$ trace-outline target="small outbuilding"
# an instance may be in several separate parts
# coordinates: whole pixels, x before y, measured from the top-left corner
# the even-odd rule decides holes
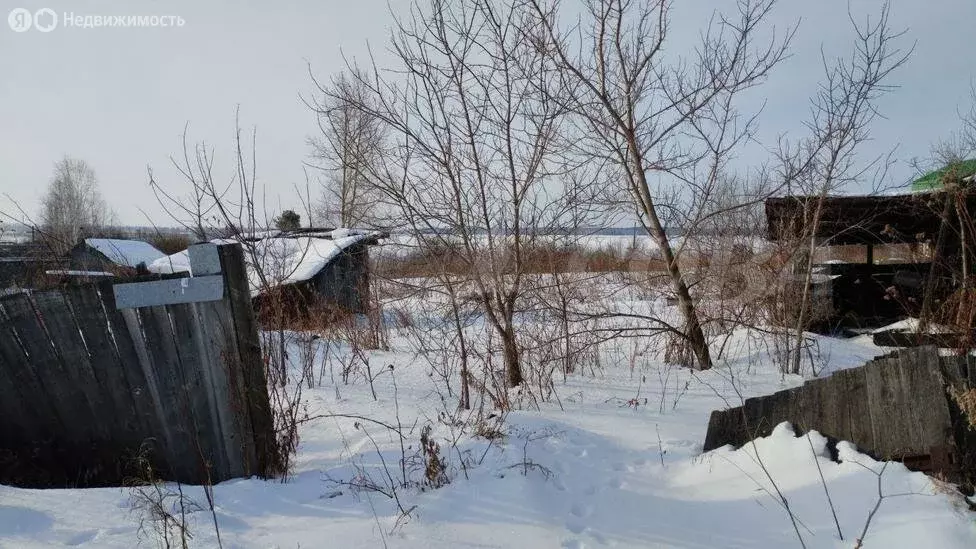
[[[919,316],[938,307],[975,271],[972,236],[967,234],[971,220],[967,212],[976,212],[976,192],[965,179],[959,186],[918,191],[910,194],[869,196],[787,196],[767,199],[765,205],[769,240],[792,243],[801,249],[807,247],[812,239],[818,247],[856,246],[864,249],[863,261],[828,261],[815,264],[815,273],[826,276],[827,313],[815,330],[830,331],[839,326],[877,328],[910,316]],[[900,246],[919,251],[911,261],[876,261],[875,250]]]
[[[346,312],[360,313],[368,311],[369,270],[368,249],[389,235],[383,232],[351,229],[319,229],[307,228],[289,231],[275,231],[238,239],[244,246],[252,299],[259,309],[268,298],[268,293],[287,294],[287,298],[298,303],[315,303]],[[151,272],[160,273],[191,272],[186,251],[157,259],[147,267]],[[225,239],[213,241],[220,244],[229,240]]]
[[[45,270],[62,268],[65,262],[60,258],[55,257],[47,248],[37,242],[6,242],[0,244],[0,291],[33,287],[44,278]]]

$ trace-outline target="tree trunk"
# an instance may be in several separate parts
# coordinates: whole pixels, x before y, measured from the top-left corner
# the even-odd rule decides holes
[[[520,355],[513,327],[511,322],[506,322],[505,329],[501,332],[507,385],[510,389],[522,385],[523,379],[520,360]]]
[[[800,309],[798,313],[795,334],[794,348],[792,349],[791,362],[789,373],[794,374],[800,374],[800,366],[802,350],[804,339],[804,332],[807,327],[811,298],[813,273],[815,254],[818,241],[817,235],[824,199],[826,195],[826,189],[818,199],[811,225],[809,245],[802,258],[804,279],[801,297]]]
[[[797,321],[795,331],[795,340],[791,357],[791,365],[789,373],[794,374],[800,374],[800,364],[804,338],[804,332],[808,323],[808,312],[810,305],[812,284],[814,248],[815,246],[814,241],[811,241],[810,250],[805,256],[803,289],[801,295],[801,300],[800,309],[797,316]]]
[[[452,309],[452,314],[459,343],[460,349],[461,370],[460,374],[461,378],[461,390],[459,407],[466,410],[470,410],[469,370],[468,372],[468,354],[465,336],[456,297],[452,289],[449,289]]]
[[[661,249],[678,303],[678,308],[685,321],[685,331],[684,335],[696,358],[696,368],[702,370],[709,369],[713,366],[707,341],[697,315],[697,312],[688,287],[682,276],[680,269],[664,227],[657,213],[644,169],[644,163],[634,132],[630,131],[628,137],[628,146],[635,184],[640,207],[648,220],[651,234]]]
[[[696,358],[696,368],[702,370],[709,369],[713,365],[707,341],[702,328],[688,287],[682,276],[678,263],[665,231],[654,209],[650,206],[647,212],[652,234],[663,253],[670,279],[678,301],[678,308],[685,321],[685,338]]]
[[[709,347],[700,323],[688,288],[677,267],[669,267],[669,272],[677,295],[679,310],[686,321],[685,330],[685,335],[697,361],[697,369],[704,370],[713,367]]]

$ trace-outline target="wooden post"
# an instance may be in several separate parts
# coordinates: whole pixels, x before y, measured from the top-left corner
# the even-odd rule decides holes
[[[267,378],[263,362],[257,325],[251,301],[250,288],[243,251],[240,244],[219,246],[220,263],[234,322],[234,330],[237,343],[241,379],[244,389],[243,394],[245,410],[250,422],[249,426],[253,437],[256,469],[250,472],[269,477],[277,473],[278,459],[272,412],[268,395]]]

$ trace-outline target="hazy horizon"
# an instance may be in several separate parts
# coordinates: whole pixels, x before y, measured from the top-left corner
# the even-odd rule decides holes
[[[306,139],[316,131],[315,119],[299,98],[312,92],[308,69],[324,80],[343,67],[342,55],[363,57],[369,42],[382,65],[391,11],[407,3],[364,0],[356,3],[291,0],[274,4],[140,0],[63,0],[22,1],[4,11],[17,7],[90,15],[175,15],[187,22],[181,28],[58,28],[51,32],[16,32],[0,24],[0,115],[5,127],[0,137],[0,196],[0,211],[15,212],[10,198],[34,216],[55,162],[66,155],[86,160],[98,175],[102,194],[123,225],[173,225],[150,192],[146,170],[151,164],[159,180],[181,185],[166,158],[180,152],[184,126],[189,127],[189,142],[205,141],[214,148],[218,166],[231,160],[235,112],[239,106],[242,129],[257,128],[257,181],[265,186],[270,208],[299,208],[293,188],[306,183],[303,165],[309,152]],[[912,157],[926,158],[932,143],[958,129],[957,111],[965,107],[976,67],[966,42],[971,40],[971,21],[976,20],[976,1],[946,0],[927,3],[892,1],[892,28],[909,28],[903,46],[918,41],[914,57],[891,80],[900,87],[879,103],[885,118],[877,121],[866,153],[876,155],[898,146],[889,182],[906,184],[914,174],[908,162]],[[851,37],[846,0],[815,3],[783,0],[772,16],[778,29],[802,19],[791,56],[753,99],[766,102],[758,137],[768,146],[782,133],[797,136],[821,72],[820,45],[832,56],[847,51]],[[697,0],[674,6],[674,35],[698,34],[713,4]],[[761,146],[746,149],[733,164],[741,170],[767,159]],[[858,17],[879,13],[881,2],[851,0],[849,9]]]

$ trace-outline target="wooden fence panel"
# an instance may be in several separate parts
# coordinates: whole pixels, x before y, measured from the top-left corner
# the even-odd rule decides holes
[[[258,337],[240,246],[206,247],[192,249],[191,256],[223,270],[195,281],[202,302],[188,303],[177,281],[158,281],[146,287],[145,303],[165,303],[169,305],[140,306],[142,286],[137,283],[126,285],[126,308],[118,310],[111,282],[0,297],[0,483],[35,486],[104,485],[121,483],[133,476],[143,478],[150,466],[159,478],[194,483],[211,483],[242,476],[276,474],[276,443]]]
[[[111,345],[108,351],[116,353],[121,374],[125,379],[136,414],[134,418],[134,424],[139,430],[135,436],[138,443],[134,457],[140,457],[146,455],[165,455],[160,449],[165,441],[165,425],[161,423],[156,408],[158,402],[154,397],[154,388],[146,377],[143,366],[136,348],[134,333],[141,339],[141,330],[138,326],[138,322],[131,310],[124,311],[116,308],[111,282],[101,282],[96,286],[102,312],[105,316],[106,324],[105,329],[110,335]],[[157,467],[164,471],[169,471],[168,462],[165,458],[156,461]],[[134,331],[129,325],[135,323]]]
[[[854,368],[835,373],[835,376],[840,375],[844,380],[847,393],[847,411],[850,431],[841,437],[845,440],[854,441],[858,446],[870,449],[875,447],[874,433],[870,421],[864,421],[863,418],[870,418],[871,410],[868,404],[868,387],[864,368]]]
[[[55,409],[54,416],[61,425],[54,432],[63,432],[65,440],[74,443],[84,440],[93,418],[86,404],[63,375],[63,368],[45,331],[36,314],[28,296],[24,294],[19,294],[3,300],[2,305],[13,326],[17,339],[23,347],[28,360],[28,368],[37,381],[41,392],[32,400],[45,400]]]
[[[918,347],[874,360],[859,368],[837,372],[828,377],[811,380],[792,390],[747,400],[742,407],[712,412],[704,447],[705,452],[726,444],[741,445],[756,436],[764,436],[778,423],[789,420],[799,431],[816,430],[831,438],[851,441],[863,451],[879,459],[906,460],[914,467],[930,470],[939,467],[948,467],[943,471],[953,475],[951,453],[963,456],[976,455],[976,439],[960,429],[947,393],[948,385],[962,383],[969,375],[970,361],[964,358],[940,358],[935,347]]]
[[[107,402],[103,403],[107,412],[114,414],[112,436],[121,443],[128,446],[141,444],[140,434],[147,431],[142,427],[142,419],[137,409],[133,396],[133,390],[125,376],[124,369],[114,342],[96,285],[67,287],[63,292],[71,308],[76,323],[85,342],[93,375],[97,380]]]
[[[934,447],[942,446],[952,436],[950,412],[948,406],[938,405],[933,407],[932,402],[940,403],[946,399],[947,380],[942,374],[938,354],[934,352],[924,352],[921,348],[916,350],[915,365],[908,361],[901,361],[901,368],[906,379],[905,383],[913,398],[907,399],[912,409],[912,417],[916,425],[921,453],[928,453]]]
[[[146,348],[151,366],[150,373],[154,376],[161,404],[158,408],[161,413],[160,419],[168,425],[171,433],[170,448],[173,457],[170,461],[175,473],[182,478],[192,478],[199,466],[199,459],[194,442],[196,435],[193,417],[179,355],[166,308],[161,306],[137,309],[144,332]]]
[[[117,414],[111,406],[109,394],[116,388],[108,386],[101,387],[93,371],[85,341],[63,294],[59,291],[46,291],[33,294],[33,301],[38,317],[41,321],[60,364],[64,381],[73,386],[72,393],[77,402],[78,408],[84,411],[88,429],[89,438],[95,441],[106,441],[117,428],[116,421]]]
[[[152,361],[140,312],[136,309],[122,309],[121,314],[132,346],[135,362],[129,366],[138,366],[138,372],[133,372],[133,376],[141,378],[151,409],[152,423],[158,428],[152,442],[153,448],[146,450],[152,452],[154,466],[160,469],[161,474],[174,478],[183,478],[189,473],[186,468],[181,467],[181,460],[174,457],[181,455],[176,439],[178,426],[171,422],[166,411],[176,404],[164,394],[154,370],[156,366]],[[162,455],[162,459],[155,457]]]
[[[47,428],[48,418],[54,417],[52,412],[43,402],[32,406],[22,398],[23,393],[35,394],[39,391],[35,379],[30,374],[26,356],[16,340],[11,324],[0,309],[0,412],[7,421],[0,423],[0,439],[9,440],[13,444],[23,444],[35,438],[42,439],[48,435]],[[49,417],[44,417],[42,411],[48,408]]]

